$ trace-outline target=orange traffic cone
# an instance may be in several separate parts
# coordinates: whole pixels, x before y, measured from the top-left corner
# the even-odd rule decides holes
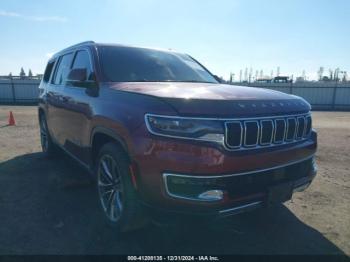
[[[12,112],[11,110],[9,114],[8,125],[11,126],[15,126],[16,125],[14,117]]]

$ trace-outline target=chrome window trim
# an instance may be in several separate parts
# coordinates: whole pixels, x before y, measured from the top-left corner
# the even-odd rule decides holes
[[[288,117],[286,120],[287,125],[286,128],[286,134],[285,141],[287,142],[291,142],[295,140],[295,138],[297,127],[297,121],[295,117]],[[289,125],[288,120],[294,120],[295,124],[294,133],[292,139],[288,139],[289,129]]]
[[[243,136],[243,127],[241,121],[227,121],[223,124],[225,124],[225,145],[231,149],[236,149],[241,148],[242,144]],[[240,142],[239,146],[230,146],[227,140],[228,138],[228,129],[227,124],[231,124],[233,123],[239,123],[240,125],[241,131]]]
[[[273,140],[274,134],[275,125],[274,127],[274,121],[270,119],[265,119],[267,120],[261,120],[260,123],[260,131],[261,129],[260,138],[260,145],[264,146],[271,145]],[[272,124],[272,130],[270,142],[266,143],[262,143],[263,127],[263,122],[271,122]]]
[[[242,172],[233,174],[223,175],[212,175],[206,176],[200,175],[196,176],[192,175],[187,175],[171,173],[163,173],[163,180],[165,187],[165,191],[168,196],[175,198],[189,200],[193,201],[208,202],[208,201],[213,202],[209,200],[207,200],[185,197],[171,193],[168,188],[167,181],[167,177],[170,176],[180,177],[185,178],[206,179],[212,179],[223,178],[239,176],[247,175],[262,172],[264,172],[281,168],[300,163],[308,160],[313,158],[315,155],[313,154],[309,156],[299,160],[291,161],[285,164],[278,165],[270,168],[260,169],[252,171]]]
[[[249,121],[244,121],[244,146],[248,148],[255,147],[257,146],[259,142],[260,128],[259,121],[255,120],[247,120]],[[247,123],[256,123],[257,127],[257,133],[256,140],[255,144],[248,145],[246,142],[247,134],[246,136],[247,132]]]
[[[274,136],[273,143],[278,144],[283,144],[285,142],[286,130],[286,120],[282,118],[278,118],[274,120],[275,128],[274,132]],[[277,125],[277,121],[283,121],[284,123],[284,132],[283,137],[281,141],[276,141],[276,137]]]
[[[227,128],[225,124],[227,122],[242,122],[252,120],[263,120],[265,119],[272,120],[274,124],[276,119],[281,119],[289,117],[290,118],[295,118],[300,116],[309,117],[312,119],[311,112],[307,112],[309,113],[294,114],[280,115],[276,116],[256,117],[248,117],[230,118],[194,117],[184,117],[173,115],[160,115],[151,113],[147,113],[144,115],[144,119],[147,130],[152,134],[158,136],[184,140],[197,141],[210,142],[218,144],[228,151],[239,151],[252,150],[264,148],[270,148],[280,146],[287,144],[290,145],[304,141],[309,140],[312,130],[311,126],[310,132],[308,136],[300,140],[294,140],[290,142],[283,141],[282,143],[278,143],[274,144],[274,142],[269,145],[262,146],[258,145],[256,147],[252,147],[244,148],[241,142],[241,147],[235,147],[233,148],[228,145],[226,140],[227,132]],[[168,118],[183,119],[206,120],[219,121],[223,122],[225,130],[223,134],[223,139],[219,141],[215,140],[211,140],[198,138],[189,138],[178,136],[167,135],[159,133],[153,131],[149,125],[147,118],[149,116]]]

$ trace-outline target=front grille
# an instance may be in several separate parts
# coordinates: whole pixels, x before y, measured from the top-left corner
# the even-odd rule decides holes
[[[266,147],[292,143],[307,139],[310,135],[312,127],[312,123],[311,116],[308,114],[301,115],[269,117],[265,117],[253,119],[239,119],[232,121],[228,121],[224,124],[226,125],[225,140],[226,145],[230,150],[249,149],[260,147]]]

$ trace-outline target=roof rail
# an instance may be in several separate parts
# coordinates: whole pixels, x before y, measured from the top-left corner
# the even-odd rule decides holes
[[[89,44],[93,44],[96,42],[92,41],[83,41],[85,42],[81,42],[77,44],[75,44],[64,49],[59,52],[60,53],[63,51],[69,50],[69,49],[77,47],[82,45]]]

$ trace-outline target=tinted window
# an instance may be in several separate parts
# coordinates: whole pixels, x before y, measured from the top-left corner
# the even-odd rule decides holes
[[[43,79],[44,82],[48,82],[50,78],[52,71],[55,61],[52,61],[48,63],[46,68],[45,71]]]
[[[59,62],[58,68],[57,68],[55,76],[53,83],[58,85],[63,84],[65,84],[67,77],[68,73],[69,73],[73,55],[71,52],[70,54],[69,54],[62,56]]]
[[[87,70],[87,76],[89,80],[92,80],[92,66],[90,60],[89,55],[87,51],[78,51],[76,54],[73,64],[73,68],[86,68]]]
[[[152,50],[143,48],[123,47],[103,46],[99,48],[99,54],[101,63],[101,67],[105,77],[109,81],[115,82],[152,81],[161,82],[165,81],[188,82],[204,82],[217,83],[217,81],[199,64],[187,55],[171,52]]]

